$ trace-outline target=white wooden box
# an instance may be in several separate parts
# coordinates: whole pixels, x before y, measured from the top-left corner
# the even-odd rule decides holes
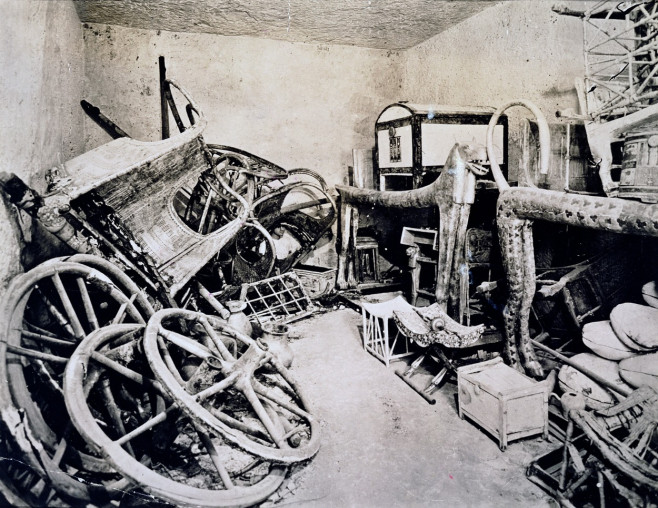
[[[458,368],[459,408],[459,418],[467,417],[478,424],[486,431],[498,439],[500,449],[504,451],[510,441],[542,433],[544,438],[548,438],[548,397],[550,389],[548,382],[537,382],[503,363],[501,357],[491,360]]]

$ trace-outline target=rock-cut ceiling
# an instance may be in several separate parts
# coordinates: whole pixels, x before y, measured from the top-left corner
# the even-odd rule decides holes
[[[154,30],[213,33],[229,36],[247,36],[300,42],[338,44],[390,50],[406,49],[426,40],[495,4],[490,0],[470,0],[460,1],[438,0],[75,0],[76,6],[81,21],[87,23],[99,23]]]

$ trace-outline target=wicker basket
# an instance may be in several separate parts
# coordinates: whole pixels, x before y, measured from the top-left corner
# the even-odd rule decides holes
[[[328,294],[334,289],[336,277],[336,268],[307,265],[298,265],[293,270],[299,278],[304,288],[312,299],[315,299]]]

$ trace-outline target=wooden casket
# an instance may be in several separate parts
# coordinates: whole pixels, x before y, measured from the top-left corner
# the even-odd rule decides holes
[[[463,108],[451,106],[423,105],[400,102],[388,106],[380,113],[375,126],[376,155],[375,160],[380,190],[405,190],[420,187],[430,183],[437,177],[444,165],[449,152],[456,143],[476,143],[486,146],[486,134],[488,122],[494,112],[494,108],[475,107]],[[506,176],[508,126],[506,115],[501,117],[494,131],[494,145],[497,150],[497,160]]]

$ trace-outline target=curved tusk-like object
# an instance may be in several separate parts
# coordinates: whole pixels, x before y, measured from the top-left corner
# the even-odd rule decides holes
[[[493,176],[500,191],[506,190],[511,188],[503,175],[494,153],[493,135],[494,129],[502,113],[511,107],[516,106],[522,106],[532,112],[538,124],[540,151],[540,173],[546,175],[549,169],[550,147],[550,134],[547,120],[543,114],[535,104],[525,99],[519,99],[507,103],[496,110],[489,122],[486,136],[487,150]],[[529,181],[529,185],[535,187]]]

